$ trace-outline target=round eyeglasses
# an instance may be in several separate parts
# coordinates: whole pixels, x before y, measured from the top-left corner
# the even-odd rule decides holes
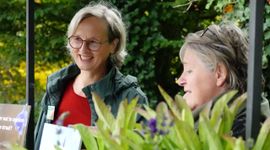
[[[78,36],[72,36],[68,38],[70,46],[75,49],[80,49],[82,46],[84,41],[85,41],[86,46],[89,50],[96,51],[100,48],[101,45],[107,43],[108,41],[101,42],[93,40],[84,40],[83,39]]]

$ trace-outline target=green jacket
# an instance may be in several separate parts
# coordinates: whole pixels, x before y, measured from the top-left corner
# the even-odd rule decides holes
[[[96,113],[92,99],[91,92],[97,93],[105,103],[107,105],[111,107],[111,111],[115,117],[116,116],[120,102],[125,99],[131,100],[136,97],[139,97],[139,102],[137,103],[144,104],[148,104],[146,95],[142,91],[138,85],[137,80],[135,77],[129,75],[125,77],[116,67],[112,67],[108,74],[99,81],[91,85],[89,85],[83,88],[83,91],[87,97],[89,102],[89,106],[91,109],[91,124],[94,125],[98,118]],[[74,78],[78,75],[80,71],[78,67],[74,64],[64,68],[48,77],[46,91],[41,103],[41,111],[35,130],[35,150],[39,149],[40,142],[42,134],[43,128],[45,122],[50,123],[53,121],[49,120],[47,114],[48,106],[55,106],[55,110],[54,117],[56,116],[57,109],[63,93],[67,84],[70,80],[74,80]]]

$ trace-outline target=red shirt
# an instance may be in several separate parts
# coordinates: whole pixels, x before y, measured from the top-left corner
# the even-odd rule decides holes
[[[55,124],[59,116],[64,112],[69,112],[69,115],[64,119],[63,126],[67,126],[71,124],[81,123],[85,125],[90,126],[91,122],[91,112],[89,104],[87,98],[82,97],[76,94],[73,89],[73,82],[70,82],[66,88],[63,94],[62,100],[61,100],[57,114],[55,120],[53,121],[54,123]]]

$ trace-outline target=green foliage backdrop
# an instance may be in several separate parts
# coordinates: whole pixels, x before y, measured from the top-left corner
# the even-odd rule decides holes
[[[236,23],[246,31],[248,28],[249,14],[248,1],[242,0],[236,0],[232,2],[228,0],[221,1],[217,0],[177,0],[173,1],[139,0],[111,0],[110,2],[120,9],[127,25],[128,37],[128,43],[127,48],[129,55],[122,69],[124,74],[131,74],[138,77],[141,86],[149,98],[151,106],[155,106],[157,102],[163,100],[157,88],[157,84],[161,85],[171,95],[181,92],[181,88],[175,84],[175,78],[179,76],[182,70],[182,67],[178,57],[178,53],[184,37],[188,32],[192,32],[206,28],[210,23],[217,23],[230,20]],[[89,3],[89,0],[35,0],[35,99],[37,104],[39,103],[46,86],[46,77],[53,72],[71,62],[69,55],[65,47],[66,41],[66,31],[68,23],[76,11],[85,5]],[[25,22],[25,0],[14,0],[6,1],[0,0],[0,7],[0,69],[0,102],[9,103],[24,103],[25,95],[25,45]],[[267,82],[264,91],[269,94],[270,88],[270,69],[269,65],[270,53],[270,7],[268,2],[265,7],[264,40],[263,71]]]

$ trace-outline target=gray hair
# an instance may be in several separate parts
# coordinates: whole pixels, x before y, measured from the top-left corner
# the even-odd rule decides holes
[[[199,31],[195,33],[189,33],[185,39],[185,42],[179,52],[180,58],[182,61],[186,50],[190,49],[196,52],[197,56],[201,59],[210,70],[214,71],[219,63],[224,64],[228,73],[226,80],[229,89],[236,89],[240,93],[246,92],[247,80],[247,69],[248,41],[247,36],[243,33],[241,29],[236,26],[232,24],[224,24],[222,25],[210,25],[207,29]]]
[[[91,3],[78,11],[74,16],[71,21],[68,27],[67,36],[68,37],[72,36],[76,30],[80,22],[84,19],[88,17],[93,16],[104,19],[108,24],[108,39],[111,43],[114,39],[118,39],[119,41],[116,47],[115,53],[110,55],[111,62],[116,66],[119,68],[123,65],[124,60],[127,54],[126,49],[125,51],[126,45],[126,31],[124,22],[122,20],[121,13],[115,8],[108,3],[102,2],[98,2],[100,3]],[[67,47],[70,52],[71,48],[67,42]]]

